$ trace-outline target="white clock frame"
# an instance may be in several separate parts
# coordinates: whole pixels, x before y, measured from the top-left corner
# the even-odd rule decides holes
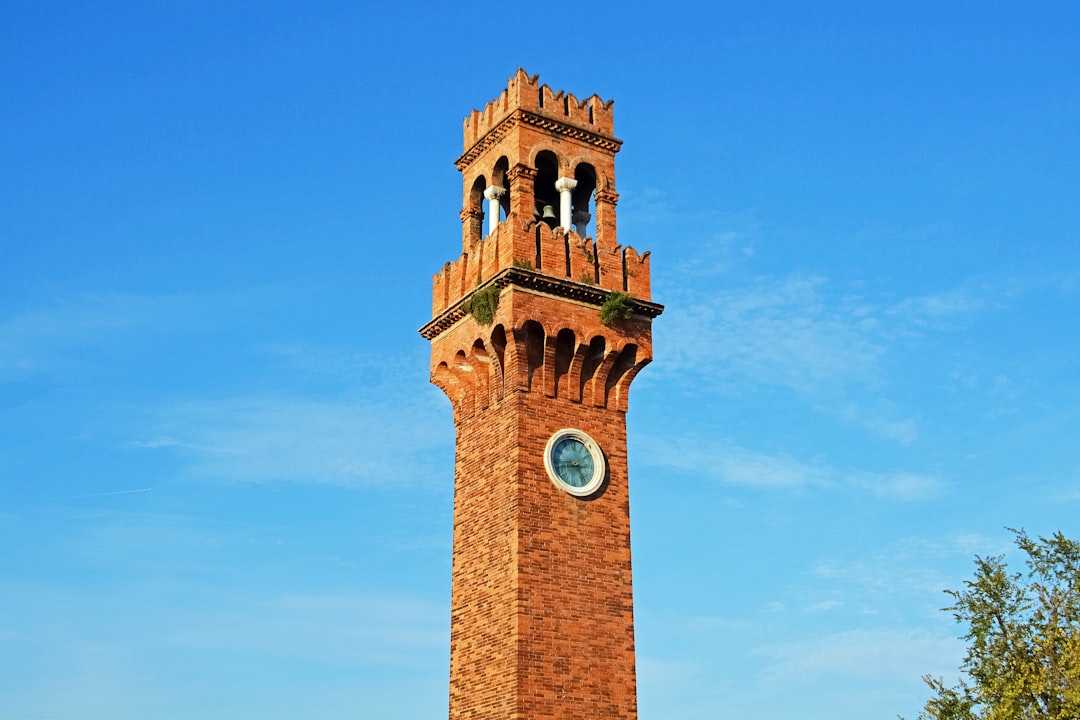
[[[556,487],[572,495],[579,497],[584,497],[594,494],[601,486],[606,476],[607,469],[606,460],[600,446],[586,433],[580,430],[572,428],[565,428],[554,433],[547,443],[544,453],[544,463],[548,476]],[[587,450],[593,461],[593,474],[589,481],[580,487],[570,485],[559,476],[553,464],[553,453],[557,444],[566,439],[578,440]]]

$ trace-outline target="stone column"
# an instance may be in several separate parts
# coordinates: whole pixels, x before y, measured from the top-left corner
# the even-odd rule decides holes
[[[575,232],[582,238],[586,238],[587,225],[592,217],[590,213],[583,211],[575,211],[572,216]]]
[[[572,200],[571,193],[578,183],[575,179],[567,177],[561,177],[555,181],[555,188],[560,194],[560,225],[564,231],[569,231],[571,227],[571,214]]]
[[[494,233],[499,222],[500,210],[500,199],[506,194],[506,189],[499,186],[489,186],[484,191],[483,195],[488,201],[488,234]]]

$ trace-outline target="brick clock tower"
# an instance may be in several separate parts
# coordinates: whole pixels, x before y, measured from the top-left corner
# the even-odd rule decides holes
[[[650,301],[650,257],[616,243],[614,158],[622,143],[613,136],[612,102],[555,92],[519,69],[500,96],[464,120],[464,151],[455,164],[463,174],[462,255],[433,277],[433,319],[419,331],[432,344],[431,379],[452,402],[456,433],[449,720],[637,720],[637,711],[625,415],[631,382],[652,357],[651,322],[664,308]]]

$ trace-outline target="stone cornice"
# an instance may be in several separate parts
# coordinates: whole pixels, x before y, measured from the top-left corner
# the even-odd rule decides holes
[[[514,267],[510,267],[503,270],[493,278],[477,287],[477,290],[493,285],[500,288],[512,286],[599,306],[612,292],[599,287],[550,276],[537,271]],[[421,336],[431,341],[466,316],[464,305],[473,293],[469,293],[419,329]],[[633,313],[652,319],[661,314],[664,309],[663,305],[633,298]]]
[[[456,160],[454,165],[462,172],[476,157],[503,138],[512,129],[519,124],[531,125],[594,146],[612,153],[617,153],[622,145],[622,141],[541,115],[518,108],[501,121]]]

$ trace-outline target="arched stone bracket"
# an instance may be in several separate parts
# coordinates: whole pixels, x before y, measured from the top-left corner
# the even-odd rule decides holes
[[[645,348],[633,337],[624,337],[616,333],[587,337],[581,328],[545,326],[538,321],[530,319],[510,330],[498,325],[492,329],[476,326],[483,334],[463,347],[437,348],[438,356],[432,359],[431,381],[448,396],[457,415],[470,415],[503,400],[507,391],[543,393],[547,396],[564,398],[572,402],[610,408],[623,412],[627,411],[629,386],[640,370],[652,360]]]

